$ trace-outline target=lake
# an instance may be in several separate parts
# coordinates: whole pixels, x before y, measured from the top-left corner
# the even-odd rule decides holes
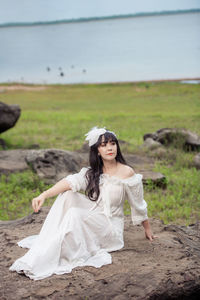
[[[48,83],[94,83],[157,80],[188,78],[200,78],[200,12],[179,14],[132,17],[91,21],[29,26],[0,27],[0,82]]]

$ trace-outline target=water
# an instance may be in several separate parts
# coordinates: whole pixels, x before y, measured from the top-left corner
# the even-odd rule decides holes
[[[196,9],[200,9],[200,1],[198,0],[147,0],[108,0],[69,0],[27,0],[0,0],[0,24],[14,22],[24,22],[49,21],[65,19],[80,18],[97,17],[117,15],[132,14],[138,13],[170,11]]]
[[[67,23],[51,25],[44,25],[0,28],[0,82],[6,82],[10,81],[32,83],[91,83],[114,82],[150,80],[190,78],[200,78],[200,12],[193,13],[137,17],[113,19],[108,20]]]
[[[180,81],[180,83],[187,84],[200,84],[200,80],[184,80]]]

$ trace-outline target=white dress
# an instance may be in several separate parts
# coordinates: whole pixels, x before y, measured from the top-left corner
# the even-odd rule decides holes
[[[72,269],[78,266],[92,266],[98,268],[104,265],[112,263],[112,258],[110,252],[123,248],[124,244],[123,236],[124,222],[123,204],[125,199],[128,199],[131,207],[131,215],[133,224],[138,225],[144,220],[148,219],[147,212],[147,204],[143,197],[143,191],[142,174],[135,174],[129,178],[123,179],[105,174],[101,174],[99,184],[100,190],[100,194],[97,201],[92,201],[79,191],[85,191],[87,182],[85,175],[88,168],[84,167],[78,173],[65,177],[71,188],[71,189],[58,195],[49,212],[38,235],[29,236],[16,243],[23,248],[29,248],[25,255],[19,258],[10,266],[9,270],[24,274],[34,280],[40,280],[54,274],[59,274],[70,273]]]

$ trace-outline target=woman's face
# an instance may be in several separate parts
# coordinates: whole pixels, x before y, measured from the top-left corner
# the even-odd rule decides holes
[[[101,143],[98,148],[98,152],[99,152],[103,160],[110,160],[108,161],[115,159],[115,158],[117,154],[117,146],[116,142],[112,141],[108,141],[107,143],[104,142],[105,138],[103,134],[102,138]]]

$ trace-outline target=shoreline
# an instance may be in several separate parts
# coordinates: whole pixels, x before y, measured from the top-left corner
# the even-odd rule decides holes
[[[195,8],[193,9],[184,9],[172,10],[168,10],[149,12],[142,12],[126,14],[107,15],[103,16],[85,17],[67,19],[53,20],[40,21],[26,22],[16,22],[0,23],[0,28],[16,27],[37,26],[55,25],[71,23],[93,22],[98,21],[99,21],[122,19],[130,18],[147,17],[164,16],[182,14],[195,13],[199,13],[200,9],[199,8]]]
[[[108,82],[104,82],[100,83],[99,82],[95,83],[49,83],[51,84],[45,83],[32,83],[12,82],[4,82],[0,83],[0,93],[4,90],[19,90],[23,89],[28,91],[32,89],[33,88],[29,89],[28,86],[36,88],[33,89],[38,90],[42,90],[45,89],[40,87],[56,86],[69,86],[96,85],[119,85],[147,83],[152,83],[167,82],[171,82],[190,81],[200,81],[200,77],[190,78],[185,77],[187,78],[171,79],[165,79],[149,80],[129,81]],[[35,89],[37,88],[35,87],[39,87],[39,88]]]

